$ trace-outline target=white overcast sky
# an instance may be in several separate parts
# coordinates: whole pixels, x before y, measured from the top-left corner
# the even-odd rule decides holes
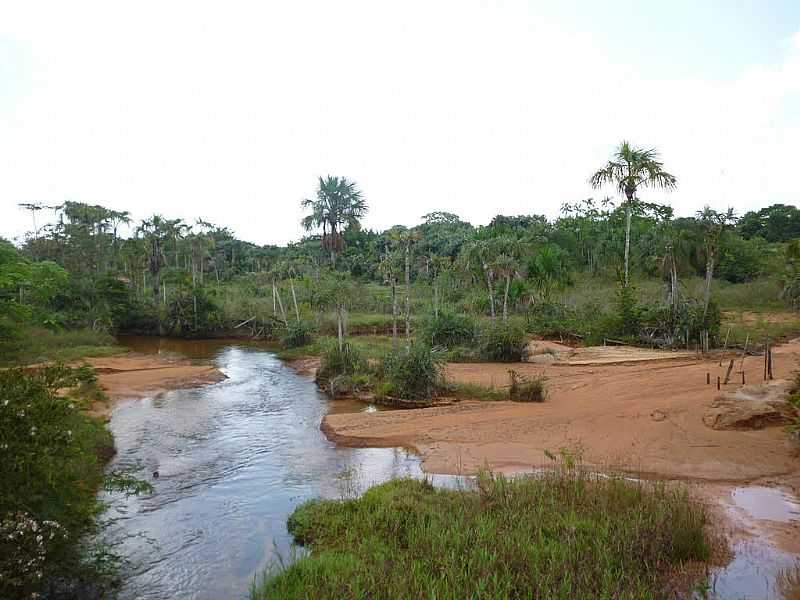
[[[800,197],[797,175],[800,163],[800,2],[775,0],[640,2],[409,0],[234,2],[169,1],[0,1],[0,235],[13,239],[31,228],[29,215],[16,206],[22,202],[59,203],[67,199],[129,210],[138,218],[158,213],[191,221],[198,217],[232,228],[240,237],[258,243],[282,243],[300,238],[301,198],[313,195],[318,174],[344,175],[358,182],[371,208],[364,226],[381,229],[397,223],[416,224],[426,212],[445,209],[479,225],[498,213],[557,215],[561,204],[594,195],[586,180],[623,138],[660,149],[666,167],[680,179],[678,192],[642,194],[643,199],[671,202],[679,214],[690,214],[704,204],[743,211],[779,202],[795,204]]]

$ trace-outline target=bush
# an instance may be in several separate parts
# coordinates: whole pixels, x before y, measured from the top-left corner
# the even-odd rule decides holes
[[[210,333],[220,328],[222,324],[222,313],[214,298],[202,287],[194,288],[180,288],[176,294],[171,297],[167,308],[164,325],[168,332],[172,335],[180,337],[199,337]]]
[[[509,398],[514,401],[523,402],[542,402],[546,399],[547,393],[545,385],[546,379],[544,376],[537,376],[531,379],[525,377],[514,370],[509,370],[510,381],[509,392]]]
[[[446,348],[452,348],[469,344],[473,342],[475,335],[475,322],[473,318],[467,315],[454,313],[447,311],[439,311],[438,315],[430,314],[423,320],[421,334],[422,341],[429,346],[440,346]]]
[[[527,345],[524,331],[521,327],[507,323],[496,323],[485,328],[479,335],[478,344],[480,357],[484,360],[498,362],[521,362],[527,357]]]
[[[352,376],[365,371],[367,365],[356,348],[346,341],[340,348],[337,340],[329,340],[322,348],[320,365],[316,375],[316,381],[325,389],[329,389],[330,382],[338,377],[347,376]]]
[[[0,531],[0,598],[32,597],[54,589],[63,591],[100,583],[108,575],[106,557],[98,556],[96,562],[83,540],[95,529],[95,519],[103,507],[96,498],[97,487],[106,483],[97,456],[112,447],[111,435],[100,422],[81,413],[74,400],[59,393],[62,389],[92,385],[95,381],[94,374],[87,368],[46,367],[32,372],[16,369],[0,370]],[[63,597],[80,597],[68,592]],[[105,489],[116,488],[113,483]]]
[[[405,349],[395,350],[384,359],[383,368],[383,374],[389,385],[389,394],[402,399],[421,400],[433,398],[444,381],[443,371],[444,361],[444,352],[438,348],[432,348],[424,344],[416,343]]]
[[[313,324],[306,321],[296,321],[290,323],[281,330],[279,341],[284,348],[296,348],[310,344],[313,340],[313,336],[315,329]]]

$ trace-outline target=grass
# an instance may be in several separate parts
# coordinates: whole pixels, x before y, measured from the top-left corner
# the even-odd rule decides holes
[[[6,360],[0,357],[0,365],[9,366],[19,364],[27,364],[52,361],[57,362],[70,362],[81,358],[109,356],[124,352],[124,348],[117,346],[114,338],[109,334],[88,329],[68,331],[55,331],[44,329],[33,328],[25,332],[23,344],[15,354],[12,360]]]
[[[448,381],[447,385],[448,389],[448,394],[461,399],[470,399],[494,401],[498,401],[509,400],[509,392],[508,387],[491,387],[473,383]]]
[[[380,360],[392,350],[392,336],[384,336],[364,335],[362,336],[349,336],[346,341],[358,350],[363,358],[371,360]],[[300,347],[287,349],[277,349],[276,354],[281,360],[292,360],[306,356],[320,356],[323,347],[330,340],[336,340],[335,336],[320,336],[311,343]],[[398,335],[398,346],[402,346],[405,339]]]
[[[637,483],[618,478],[602,478],[577,468],[559,467],[535,477],[509,479],[484,473],[479,476],[474,490],[441,490],[422,480],[396,479],[370,489],[361,498],[337,501],[319,500],[304,503],[289,517],[288,528],[297,541],[313,551],[288,566],[266,575],[251,591],[251,600],[306,598],[453,598],[609,598],[638,599],[666,597],[668,580],[690,564],[704,562],[709,558],[710,544],[704,532],[706,516],[703,508],[689,500],[686,490],[655,483]]]

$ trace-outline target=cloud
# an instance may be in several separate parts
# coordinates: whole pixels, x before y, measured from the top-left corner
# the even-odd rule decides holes
[[[64,2],[16,4],[0,21],[0,75],[0,163],[9,167],[0,180],[0,235],[17,235],[28,228],[28,217],[15,207],[18,202],[77,200],[132,210],[138,218],[156,212],[190,219],[200,217],[232,227],[242,237],[261,243],[282,243],[300,237],[300,199],[313,193],[317,174],[343,174],[359,182],[372,208],[366,226],[379,227],[415,222],[431,209],[447,210],[480,224],[496,214],[539,213],[556,216],[561,203],[593,195],[586,181],[622,138],[659,148],[667,167],[679,177],[679,191],[650,198],[669,201],[684,215],[706,203],[745,210],[775,202],[795,202],[792,161],[799,138],[800,32],[787,42],[784,58],[776,64],[747,66],[732,80],[703,76],[675,79],[645,70],[635,59],[620,65],[591,33],[554,25],[521,6],[455,2],[385,4],[366,2],[228,3],[164,2],[125,3],[109,1],[78,5]]]

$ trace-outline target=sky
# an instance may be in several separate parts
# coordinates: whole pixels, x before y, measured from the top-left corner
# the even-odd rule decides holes
[[[198,217],[232,229],[239,237],[260,244],[284,244],[302,237],[300,200],[314,195],[318,175],[342,175],[357,182],[371,208],[363,226],[375,229],[419,223],[423,214],[436,210],[450,211],[475,224],[487,224],[495,214],[542,214],[556,218],[563,203],[615,193],[592,190],[587,180],[623,139],[659,150],[666,169],[679,178],[676,192],[640,192],[642,200],[671,203],[677,214],[689,215],[704,205],[743,212],[776,203],[799,204],[796,172],[800,165],[800,3],[795,0],[675,0],[670,2],[545,0],[263,1],[136,0],[68,1],[0,0],[0,236],[15,239],[32,229],[31,217],[18,203],[58,204],[69,199],[131,212],[135,219],[157,214],[193,222]]]

